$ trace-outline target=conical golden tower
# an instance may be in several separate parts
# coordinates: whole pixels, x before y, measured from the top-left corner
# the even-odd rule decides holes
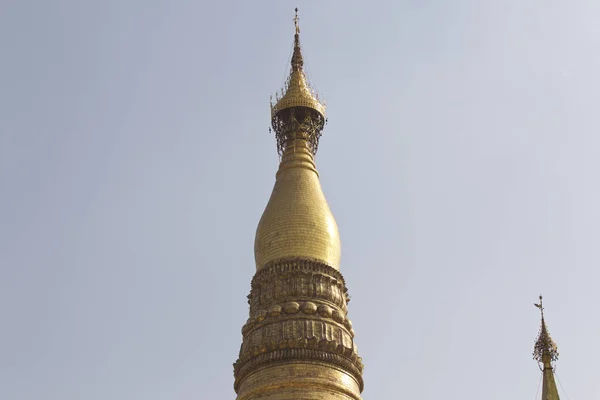
[[[238,360],[234,363],[235,389],[238,400],[289,400],[293,399],[312,400],[360,400],[363,387],[362,372],[363,366],[354,342],[354,331],[347,315],[348,296],[344,279],[339,271],[341,249],[337,225],[322,191],[314,160],[322,130],[326,122],[325,108],[309,85],[304,71],[299,35],[298,17],[296,8],[294,46],[290,73],[282,93],[271,106],[272,125],[281,159],[273,191],[257,228],[255,240],[255,259],[257,271],[251,283],[249,319],[242,329],[243,341]]]
[[[549,334],[546,325],[544,317],[544,310],[542,300],[541,294],[539,297],[539,302],[534,305],[539,308],[541,313],[541,326],[539,334],[534,347],[533,357],[539,364],[543,374],[542,393],[542,400],[559,400],[559,397],[554,375],[554,364],[557,360],[559,355],[556,343],[552,339]]]

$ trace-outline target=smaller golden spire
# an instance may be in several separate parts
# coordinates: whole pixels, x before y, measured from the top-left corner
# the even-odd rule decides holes
[[[546,363],[555,362],[558,358],[559,355],[556,343],[552,339],[549,334],[544,317],[543,298],[541,294],[539,297],[539,303],[533,303],[541,311],[541,326],[539,334],[534,347],[534,354],[533,352],[534,359],[541,363]]]
[[[560,400],[554,376],[554,368],[553,363],[557,360],[559,355],[556,343],[552,339],[549,334],[546,325],[544,317],[543,297],[540,294],[539,299],[539,303],[533,303],[541,311],[541,326],[539,334],[534,347],[533,357],[539,363],[543,375],[542,400]]]

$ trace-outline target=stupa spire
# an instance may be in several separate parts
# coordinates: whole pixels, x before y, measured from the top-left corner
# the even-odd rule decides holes
[[[540,310],[541,316],[541,325],[539,334],[534,346],[533,357],[539,364],[543,374],[542,400],[559,400],[559,397],[554,375],[554,364],[557,360],[559,355],[557,346],[550,336],[546,325],[544,315],[543,298],[540,294],[539,299],[539,303],[533,303]]]
[[[278,150],[281,157],[273,191],[257,227],[254,246],[256,271],[248,298],[249,318],[242,328],[243,338],[238,360],[234,363],[235,389],[238,400],[282,400],[301,399],[360,400],[363,387],[362,371],[363,365],[354,340],[355,333],[348,316],[349,295],[340,268],[341,248],[338,227],[322,190],[314,159],[325,120],[325,108],[307,82],[299,36],[299,21],[296,8],[294,46],[289,77],[281,93],[271,105],[271,123],[276,137]]]

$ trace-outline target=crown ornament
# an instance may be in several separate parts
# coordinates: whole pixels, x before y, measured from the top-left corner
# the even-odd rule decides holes
[[[278,153],[281,157],[287,145],[292,143],[297,139],[305,139],[313,155],[316,155],[322,130],[326,123],[325,112],[325,104],[321,102],[318,95],[308,82],[304,69],[304,62],[300,45],[298,9],[297,8],[294,20],[295,27],[294,44],[290,73],[280,93],[275,93],[275,104],[272,95],[270,104],[271,110],[271,126],[276,136]]]

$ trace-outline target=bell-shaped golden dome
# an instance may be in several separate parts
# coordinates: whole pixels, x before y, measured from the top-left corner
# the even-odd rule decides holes
[[[269,201],[258,225],[255,240],[255,257],[257,269],[272,261],[294,258],[304,258],[318,260],[338,269],[341,255],[341,248],[338,227],[321,188],[318,174],[306,138],[299,138],[304,135],[298,135],[297,139],[289,143],[284,151],[274,187]]]

